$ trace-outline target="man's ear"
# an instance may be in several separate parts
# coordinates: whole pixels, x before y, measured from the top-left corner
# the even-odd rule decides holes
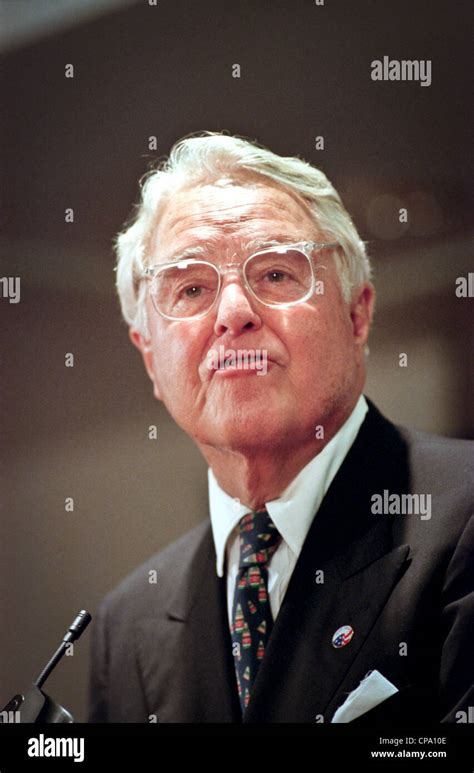
[[[351,317],[353,328],[354,342],[363,347],[367,342],[374,310],[375,300],[375,289],[371,282],[367,282],[357,289],[352,299],[351,306]]]
[[[147,373],[153,384],[153,393],[157,400],[162,400],[161,392],[156,377],[151,340],[151,339],[144,337],[139,331],[131,327],[129,329],[129,338],[134,345],[141,353]]]

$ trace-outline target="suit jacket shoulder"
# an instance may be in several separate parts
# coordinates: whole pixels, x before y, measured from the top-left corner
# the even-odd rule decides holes
[[[105,595],[98,608],[102,613],[105,609],[111,620],[125,619],[128,627],[134,619],[141,619],[144,614],[152,614],[154,609],[161,604],[165,605],[176,588],[182,581],[197,549],[209,527],[209,521],[205,520],[152,556],[125,576],[114,588]]]
[[[472,478],[474,471],[474,441],[445,437],[397,425],[397,429],[405,440],[410,450],[409,463],[415,468],[418,475],[431,484],[433,490],[457,490],[472,494]]]
[[[409,479],[407,490],[411,493],[425,496],[425,507],[429,502],[429,512],[422,518],[405,518],[404,531],[406,535],[411,534],[416,530],[423,534],[423,538],[440,549],[444,543],[455,545],[474,512],[474,442],[469,440],[453,439],[403,427],[396,426],[406,444]],[[431,521],[427,529],[427,521]]]

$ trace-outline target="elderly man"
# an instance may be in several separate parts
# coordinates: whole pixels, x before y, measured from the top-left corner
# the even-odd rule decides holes
[[[135,221],[117,238],[117,286],[132,342],[140,351],[154,391],[179,426],[194,440],[208,463],[209,511],[198,526],[139,567],[104,598],[96,615],[92,638],[89,722],[401,722],[464,722],[474,702],[472,574],[472,445],[393,426],[364,395],[366,345],[375,301],[366,251],[338,195],[323,173],[298,158],[284,158],[238,137],[208,131],[177,142],[167,160],[147,175]],[[158,582],[148,582],[153,569]]]

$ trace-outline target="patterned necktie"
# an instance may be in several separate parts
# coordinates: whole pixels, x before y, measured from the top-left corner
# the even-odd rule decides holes
[[[231,628],[234,660],[239,698],[243,713],[249,702],[251,691],[259,667],[264,655],[273,624],[267,585],[267,563],[278,547],[281,537],[266,510],[258,512],[251,511],[240,520],[240,560],[235,586]]]

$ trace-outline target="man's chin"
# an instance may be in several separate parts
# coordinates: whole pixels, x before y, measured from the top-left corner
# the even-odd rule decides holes
[[[198,443],[203,443],[210,446],[239,450],[269,446],[276,443],[281,434],[281,422],[270,423],[267,416],[264,420],[261,412],[251,416],[247,414],[239,418],[236,414],[220,421],[213,421],[211,425],[207,426],[205,434],[195,438]]]

